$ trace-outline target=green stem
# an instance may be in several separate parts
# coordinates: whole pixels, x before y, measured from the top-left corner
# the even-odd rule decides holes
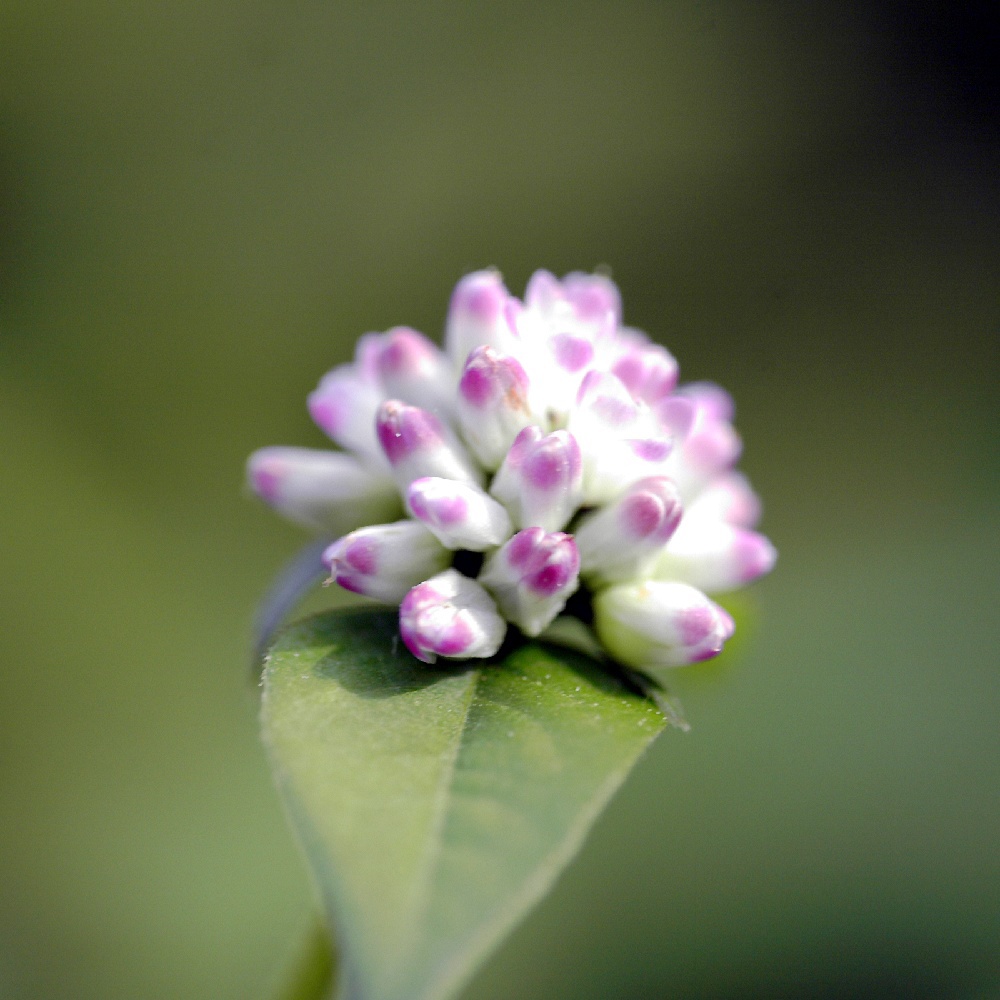
[[[287,982],[278,995],[278,1000],[330,1000],[336,975],[337,960],[328,929],[320,919],[316,918],[300,947]]]

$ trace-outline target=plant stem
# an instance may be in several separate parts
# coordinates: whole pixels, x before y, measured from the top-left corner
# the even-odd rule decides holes
[[[329,1000],[335,978],[337,962],[329,932],[321,919],[316,918],[300,948],[287,982],[278,995],[278,1000]]]

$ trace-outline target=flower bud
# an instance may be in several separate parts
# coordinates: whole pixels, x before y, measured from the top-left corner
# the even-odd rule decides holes
[[[376,363],[379,378],[384,389],[383,398],[394,398],[446,417],[451,411],[453,404],[453,377],[444,354],[429,340],[417,331],[404,327],[396,327],[383,334],[379,341]]]
[[[382,349],[384,334],[377,332],[368,332],[360,336],[355,346],[353,365],[354,372],[364,381],[381,389],[378,367],[378,360]]]
[[[582,575],[594,584],[619,582],[636,578],[652,565],[680,522],[682,510],[678,494],[672,482],[664,477],[652,477],[638,481],[608,505],[587,516],[574,533],[581,559]]]
[[[293,447],[267,447],[254,452],[247,461],[247,477],[250,487],[261,499],[293,521],[311,530],[334,536],[373,521],[383,521],[400,515],[402,510],[398,492],[390,477],[372,471],[354,457],[337,452]]]
[[[458,659],[490,657],[498,651],[506,632],[506,624],[497,612],[495,603],[482,586],[452,568],[416,586],[405,595],[400,606],[400,634],[405,644],[414,656],[427,663],[434,663],[438,655]]]
[[[379,407],[376,417],[376,429],[379,442],[401,491],[405,492],[413,480],[426,476],[435,476],[475,485],[480,483],[481,477],[462,446],[436,416],[424,410],[404,404],[397,400],[389,400]]]
[[[332,579],[345,589],[391,605],[399,604],[413,586],[448,566],[452,555],[425,526],[414,521],[405,520],[389,524],[382,524],[358,529],[343,537],[327,548],[323,554],[323,563],[329,568]]]
[[[774,566],[777,556],[774,546],[763,535],[719,521],[685,517],[679,529],[657,558],[652,573],[658,579],[680,580],[711,594],[733,590],[769,572]]]
[[[705,485],[716,476],[730,470],[739,456],[743,446],[731,422],[733,407],[731,397],[719,387],[709,383],[697,383],[680,388],[677,399],[686,399],[694,406],[694,414],[689,431],[678,443],[666,466],[665,473],[674,479],[685,501],[691,501]]]
[[[597,328],[613,334],[621,319],[621,301],[617,286],[604,275],[573,272],[566,275],[561,282],[547,270],[538,270],[529,279],[525,295],[525,307],[550,320],[555,320],[562,325],[569,323],[582,327]]]
[[[380,386],[375,382],[362,376],[355,365],[341,365],[328,372],[321,380],[317,388],[308,396],[307,405],[312,419],[336,443],[370,460],[378,467],[384,468],[386,463],[375,432],[375,415],[384,396]]]
[[[562,279],[562,287],[565,297],[573,306],[578,318],[583,321],[609,322],[615,327],[620,324],[622,316],[621,298],[618,288],[610,278],[601,274],[590,274],[583,272],[571,272]]]
[[[676,443],[686,438],[693,426],[696,414],[695,404],[689,399],[673,393],[653,403],[651,409],[658,423]]]
[[[499,273],[494,270],[483,270],[468,275],[459,281],[452,295],[445,329],[445,348],[454,368],[461,370],[471,351],[480,346],[488,346],[502,352],[511,351],[514,338],[510,323],[511,305],[516,301],[507,290]]]
[[[583,380],[577,398],[577,405],[570,417],[569,428],[580,443],[583,461],[583,502],[588,505],[606,504],[633,482],[650,476],[663,474],[673,446],[673,439],[645,404],[634,399],[621,381],[613,374],[591,371]]]
[[[520,485],[520,470],[526,456],[545,435],[538,425],[529,425],[517,434],[490,485],[490,493],[511,510],[515,509],[519,501]]]
[[[493,594],[504,617],[518,625],[526,635],[536,636],[555,618],[578,587],[580,559],[573,536],[561,532],[547,533],[537,526],[520,531],[496,552],[488,557],[478,579]]]
[[[653,580],[620,584],[598,592],[594,598],[595,630],[602,643],[614,657],[624,664],[644,670],[660,667],[676,667],[707,659],[719,653],[734,629],[732,620],[726,612],[694,587],[682,583]]]
[[[474,349],[469,355],[459,381],[457,399],[457,411],[463,438],[483,466],[492,472],[498,468],[518,433],[532,422],[531,411],[528,402],[528,378],[522,366],[514,357],[500,354],[493,347],[483,346]]]
[[[539,526],[550,532],[561,529],[568,523],[580,504],[583,466],[579,447],[573,435],[563,429],[542,437],[537,426],[524,429],[517,437],[494,481],[491,492],[508,506],[518,527]]]
[[[735,471],[730,471],[711,480],[688,508],[684,518],[694,521],[721,521],[738,527],[751,528],[757,524],[761,515],[761,502],[743,474]]]
[[[620,301],[614,284],[604,276],[573,273],[560,281],[547,271],[538,271],[530,278],[525,298],[525,307],[517,317],[518,354],[531,380],[530,398],[533,412],[544,417],[544,425],[548,430],[565,427],[582,380],[593,369],[606,367],[616,350],[615,335],[620,314]]]
[[[410,486],[407,495],[407,507],[411,514],[420,521],[448,548],[481,551],[499,545],[510,535],[512,528],[510,518],[505,508],[479,488],[437,477],[424,477],[414,481]]]
[[[678,375],[678,364],[672,355],[663,347],[653,344],[629,349],[618,358],[611,368],[612,373],[618,378],[636,400],[641,400],[651,405],[668,395],[676,386]]]
[[[735,414],[735,406],[731,395],[719,385],[709,382],[696,382],[686,384],[678,390],[679,395],[690,400],[707,420],[714,421],[732,422]]]

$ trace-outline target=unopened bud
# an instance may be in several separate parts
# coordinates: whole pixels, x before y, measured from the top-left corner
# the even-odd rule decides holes
[[[446,567],[452,558],[451,554],[425,526],[411,519],[397,522],[361,528],[345,536],[327,548],[323,555],[324,564],[329,568],[332,579],[344,589],[373,598],[383,603],[397,605],[412,587]]]
[[[490,657],[498,651],[506,632],[506,624],[497,612],[495,603],[482,586],[452,568],[416,586],[405,595],[400,607],[400,634],[405,644],[415,657],[427,663],[434,663],[438,656],[460,659]]]

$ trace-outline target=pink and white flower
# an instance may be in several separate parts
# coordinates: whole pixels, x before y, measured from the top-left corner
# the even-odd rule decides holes
[[[742,444],[732,425],[733,402],[723,389],[703,382],[680,387],[674,356],[639,331],[623,326],[620,295],[606,276],[572,273],[561,280],[542,270],[531,278],[523,301],[510,294],[495,269],[463,277],[451,298],[442,350],[407,326],[361,337],[353,361],[326,374],[307,402],[313,419],[343,451],[265,447],[249,458],[248,481],[255,493],[281,513],[314,531],[342,536],[324,552],[331,578],[347,589],[400,608],[400,632],[407,647],[421,660],[485,658],[495,655],[511,625],[530,637],[541,634],[567,607],[591,621],[605,651],[625,665],[647,671],[694,662],[716,655],[733,632],[732,618],[708,596],[744,585],[773,568],[776,552],[768,540],[753,530],[760,516],[759,500],[735,466]]]

